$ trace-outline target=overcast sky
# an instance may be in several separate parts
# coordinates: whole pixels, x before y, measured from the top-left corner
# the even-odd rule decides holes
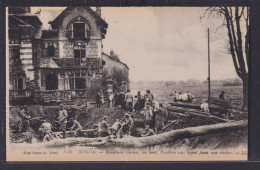
[[[121,60],[129,66],[130,70],[130,80],[173,80],[171,81],[194,79],[203,80],[207,80],[207,59],[208,55],[207,46],[207,27],[215,24],[215,28],[220,24],[220,20],[211,20],[211,22],[200,22],[200,18],[205,10],[205,8],[195,7],[127,7],[102,7],[102,17],[109,24],[106,37],[103,41],[103,52],[109,54],[111,50],[118,54]],[[237,77],[233,64],[231,56],[226,51],[224,47],[226,39],[226,28],[223,27],[216,32],[212,28],[211,35],[212,37],[210,42],[211,54],[211,79],[224,79]],[[64,8],[51,8],[43,7],[40,18],[43,23],[45,28],[49,28],[48,22],[57,16]],[[32,7],[32,13],[36,12],[38,9]]]

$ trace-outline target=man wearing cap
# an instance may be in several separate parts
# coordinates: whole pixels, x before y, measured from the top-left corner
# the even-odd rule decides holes
[[[39,140],[43,140],[46,135],[48,135],[51,139],[52,137],[50,134],[52,130],[52,126],[51,123],[47,122],[47,120],[43,120],[43,122],[41,126],[38,131]]]
[[[220,99],[224,99],[224,93],[226,92],[222,91],[221,90],[221,94],[219,96]]]
[[[24,106],[20,113],[20,116],[22,120],[19,126],[19,132],[22,132],[27,131],[30,125],[29,120],[31,118],[28,111],[28,107],[29,106],[25,105]]]
[[[152,93],[150,93],[150,90],[147,90],[146,93],[147,98],[146,99],[146,104],[148,102],[150,105],[151,106],[154,99],[154,97]]]
[[[60,129],[63,133],[63,138],[66,138],[66,127],[68,114],[66,110],[65,110],[63,105],[61,103],[60,108],[59,115],[58,120],[59,118]]]
[[[129,89],[128,89],[126,94],[125,97],[126,106],[126,110],[132,112],[133,100],[133,95],[131,94]]]
[[[73,125],[70,129],[70,131],[71,131],[75,129],[74,135],[75,137],[80,136],[78,135],[82,132],[80,131],[84,129],[83,128],[78,121],[72,118]]]
[[[109,135],[108,130],[109,125],[107,123],[107,118],[109,117],[105,116],[104,115],[103,119],[100,124],[101,128],[101,135],[102,137],[107,136]]]
[[[123,124],[121,130],[122,128],[122,133],[127,135],[131,135],[131,131],[133,126],[133,120],[128,113],[125,113],[125,120]]]

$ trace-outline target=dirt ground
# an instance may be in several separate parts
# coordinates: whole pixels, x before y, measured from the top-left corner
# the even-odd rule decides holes
[[[222,148],[232,146],[237,146],[241,144],[246,145],[247,143],[247,129],[242,131],[233,132],[229,134],[224,133],[202,136],[194,138],[172,141],[174,143],[161,145],[165,147],[177,147],[198,148],[208,147],[213,148]],[[102,120],[102,116],[108,116],[108,124],[112,125],[116,119],[123,119],[125,111],[121,108],[109,108],[106,104],[99,109],[92,105],[89,105],[87,110],[80,106],[66,105],[65,108],[68,112],[69,118],[74,117],[78,120],[84,129],[92,129],[94,124]],[[36,132],[41,124],[40,120],[34,120],[30,122],[32,128],[27,133],[17,133],[21,119],[18,115],[21,108],[14,106],[10,106],[10,143],[21,143],[25,142],[30,143],[32,138],[37,138],[37,134]],[[221,121],[217,121],[213,119],[204,117],[200,117],[192,115],[175,114],[174,112],[169,112],[167,125],[173,120],[177,121],[163,131],[159,132],[161,133],[173,130],[186,128],[187,127],[193,127],[218,123],[222,123]],[[163,88],[150,89],[154,95],[155,100],[165,103],[166,105],[173,100],[170,97],[170,92],[176,89],[179,91],[189,91],[197,97],[192,103],[200,103],[203,99],[207,98],[207,88],[193,87],[191,90],[190,87],[171,87],[171,91]],[[53,124],[53,131],[59,131],[59,125],[54,121],[57,121],[59,110],[59,106],[46,106],[34,105],[29,107],[29,111],[32,117],[37,117],[44,118]],[[242,87],[223,87],[226,93],[226,99],[230,100],[233,107],[240,108],[242,103]],[[134,120],[133,136],[140,137],[144,130],[143,124],[144,120],[144,115],[137,113],[133,113],[132,116]],[[239,112],[234,110],[229,117],[232,121],[238,120],[247,119],[248,114],[244,112]],[[217,97],[222,87],[212,87],[212,96]],[[72,122],[68,122],[67,128],[72,126]]]

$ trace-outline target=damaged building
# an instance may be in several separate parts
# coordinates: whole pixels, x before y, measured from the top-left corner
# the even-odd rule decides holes
[[[20,8],[14,7],[9,8],[9,54],[10,78],[10,93],[11,99],[18,99],[32,97],[38,100],[51,101],[70,100],[74,97],[87,97],[92,83],[102,79],[104,70],[110,70],[116,68],[121,68],[128,73],[129,68],[122,62],[102,52],[102,41],[106,35],[108,24],[101,17],[101,8],[97,7],[95,12],[91,7],[68,7],[64,10],[53,20],[49,22],[51,28],[47,30],[42,30],[42,24],[37,14],[31,15],[29,7]],[[120,86],[124,87],[116,89],[125,91],[128,82],[121,81]],[[15,70],[13,66],[17,67]]]

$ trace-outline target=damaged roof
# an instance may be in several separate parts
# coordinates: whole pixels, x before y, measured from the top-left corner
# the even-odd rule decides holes
[[[102,54],[107,56],[108,57],[113,60],[126,66],[126,67],[129,71],[129,67],[124,63],[119,60],[118,60],[103,52],[102,53]]]
[[[106,34],[108,26],[107,22],[101,18],[97,13],[96,15],[96,12],[89,7],[84,6],[84,7],[87,11],[88,12],[96,19],[98,24],[102,26],[101,29],[103,36],[102,34],[103,38],[104,38]],[[58,28],[56,27],[61,24],[63,18],[71,12],[75,7],[67,7],[66,9],[57,16],[54,20],[49,22],[49,25],[50,23],[53,29],[54,29]]]

